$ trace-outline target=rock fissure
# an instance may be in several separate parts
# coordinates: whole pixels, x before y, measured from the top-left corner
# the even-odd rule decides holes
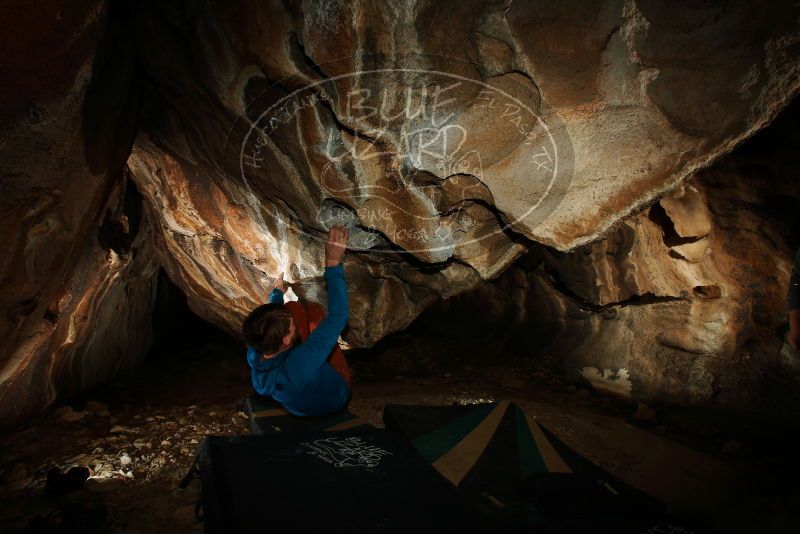
[[[636,294],[626,299],[604,304],[597,304],[582,298],[571,290],[567,285],[560,281],[558,271],[545,267],[550,282],[553,289],[558,292],[571,301],[581,309],[604,316],[604,318],[608,318],[608,312],[617,308],[622,308],[630,306],[648,306],[671,302],[687,301],[692,299],[680,296],[658,295],[648,292],[641,294]]]

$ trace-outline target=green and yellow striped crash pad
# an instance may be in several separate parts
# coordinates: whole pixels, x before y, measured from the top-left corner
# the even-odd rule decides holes
[[[398,433],[410,442],[425,462],[431,465],[445,478],[461,490],[478,498],[487,499],[497,508],[522,510],[527,517],[524,522],[542,527],[581,528],[588,520],[598,533],[604,523],[621,532],[638,532],[640,527],[656,524],[667,516],[664,505],[656,499],[621,481],[574,451],[547,429],[512,402],[503,401],[483,404],[440,406],[385,405],[383,417],[386,427]]]
[[[457,487],[468,487],[477,483],[483,488],[487,484],[504,492],[515,490],[519,482],[536,473],[572,473],[575,469],[584,470],[590,463],[568,450],[536,421],[529,418],[515,403],[505,401],[497,403],[447,406],[428,406],[386,405],[383,418],[387,427],[397,432],[410,441],[426,462],[431,464],[446,478]]]
[[[270,397],[252,394],[244,401],[245,408],[250,424],[252,434],[272,434],[282,432],[312,432],[325,431],[336,432],[359,427],[363,425],[369,425],[366,421],[345,410],[325,416],[317,417],[301,417],[290,414],[278,403]]]

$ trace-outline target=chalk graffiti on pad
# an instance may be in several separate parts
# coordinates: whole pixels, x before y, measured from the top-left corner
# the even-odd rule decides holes
[[[369,446],[360,437],[349,437],[344,439],[334,438],[317,439],[310,443],[306,442],[300,443],[309,449],[307,453],[337,467],[364,467],[369,468],[376,467],[384,456],[394,454],[375,446]]]

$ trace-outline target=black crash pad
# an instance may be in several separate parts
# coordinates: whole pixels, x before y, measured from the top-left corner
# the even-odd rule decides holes
[[[436,532],[495,532],[486,515],[471,504],[431,467],[422,461],[412,448],[391,432],[368,425],[338,432],[285,433],[245,436],[207,436],[201,444],[198,459],[202,488],[202,506],[206,532],[372,532],[376,533],[397,532],[431,533]]]

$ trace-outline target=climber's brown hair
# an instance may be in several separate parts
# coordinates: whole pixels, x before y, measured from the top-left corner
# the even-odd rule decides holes
[[[272,354],[278,351],[283,344],[283,338],[289,333],[292,314],[283,304],[271,303],[262,305],[254,309],[243,322],[242,333],[247,343],[262,354]]]

